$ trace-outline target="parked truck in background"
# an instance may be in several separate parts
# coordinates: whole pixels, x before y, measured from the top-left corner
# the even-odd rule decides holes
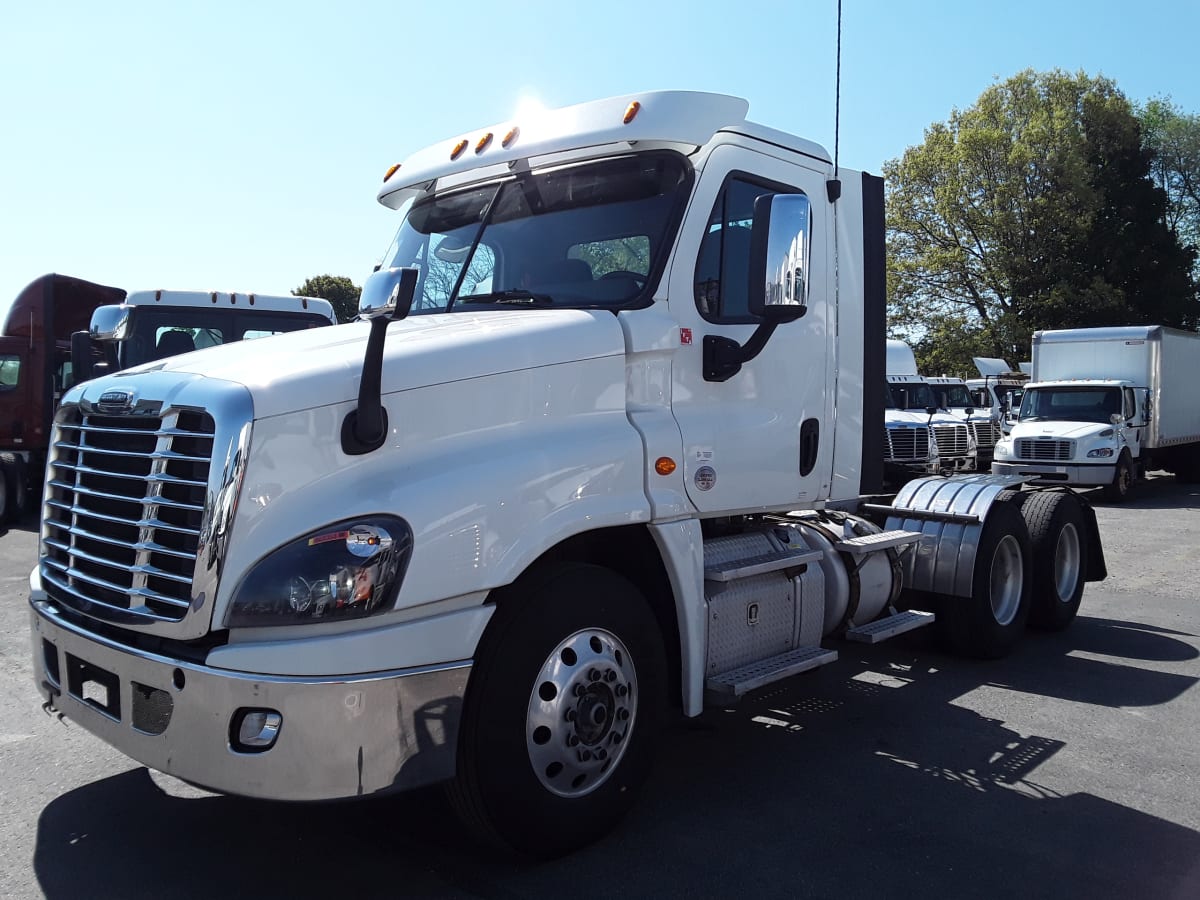
[[[976,471],[976,443],[966,422],[939,406],[938,400],[925,377],[919,374],[913,350],[903,341],[889,338],[886,343],[886,365],[887,397],[884,416],[885,432],[885,473],[890,484],[901,483],[916,474],[935,474]]]
[[[1029,622],[1062,629],[1074,618],[1086,580],[1103,577],[1103,558],[1092,510],[1071,492],[1019,491],[1020,479],[984,475],[916,480],[887,503],[879,498],[886,375],[883,180],[836,166],[820,145],[746,120],[747,101],[719,95],[660,91],[597,101],[465,133],[417,153],[389,172],[377,198],[401,219],[396,238],[362,291],[362,321],[184,356],[77,385],[63,398],[47,472],[41,550],[30,593],[35,678],[46,703],[142,763],[220,792],[292,800],[356,797],[446,781],[455,807],[476,831],[526,853],[553,856],[591,841],[616,823],[651,770],[656,736],[668,703],[689,716],[835,659],[842,640],[873,642],[933,621],[955,651],[985,658],[1008,652]]]
[[[1005,360],[997,358],[975,357],[973,361],[979,373],[980,378],[969,378],[964,381],[972,394],[977,409],[990,409],[993,417],[999,422],[1002,434],[1008,434],[1016,420],[1025,383],[1029,380],[1028,374],[1021,370],[1013,370]]]
[[[1002,435],[1000,417],[988,406],[979,404],[963,379],[950,376],[930,376],[925,379],[933,392],[938,408],[966,424],[975,447],[976,454],[973,471],[989,471],[995,445]]]
[[[53,414],[64,391],[80,380],[194,349],[336,322],[330,304],[322,299],[213,292],[151,291],[131,292],[59,274],[47,274],[24,288],[9,308],[0,337],[0,521],[24,515],[33,487],[41,485]]]
[[[1173,472],[1178,480],[1189,483],[1200,481],[1200,399],[1194,386],[1200,369],[1200,334],[1157,326],[1132,326],[1035,332],[1032,347],[1032,380],[1025,385],[1018,418],[1009,436],[997,445],[993,473],[1034,477],[1041,483],[1102,487],[1108,500],[1124,500],[1137,479],[1155,468]]]

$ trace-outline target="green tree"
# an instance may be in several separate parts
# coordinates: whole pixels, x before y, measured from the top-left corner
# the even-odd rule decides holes
[[[887,193],[889,330],[912,343],[921,363],[928,368],[935,349],[945,371],[970,374],[972,355],[1001,356],[1015,362],[1028,357],[1032,333],[1036,329],[1150,322],[1187,326],[1196,322],[1198,302],[1190,272],[1194,256],[1165,224],[1165,194],[1149,179],[1151,155],[1142,147],[1140,127],[1128,101],[1110,80],[1060,72],[1038,73],[1027,70],[984,91],[974,106],[926,129],[924,142],[884,166]]]
[[[1153,154],[1151,177],[1167,196],[1166,223],[1184,244],[1194,249],[1200,248],[1200,116],[1184,113],[1167,98],[1160,98],[1149,101],[1138,110],[1145,145]],[[1193,268],[1193,275],[1200,279],[1200,266]]]
[[[325,299],[331,303],[338,321],[345,322],[353,320],[357,315],[361,288],[353,283],[348,277],[325,274],[308,278],[303,284],[291,292],[295,296],[305,296]]]

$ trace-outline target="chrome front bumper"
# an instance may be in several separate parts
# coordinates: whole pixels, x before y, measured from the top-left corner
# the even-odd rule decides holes
[[[245,796],[286,800],[322,800],[408,789],[449,778],[454,774],[458,727],[471,661],[434,667],[323,678],[270,676],[229,671],[146,653],[83,632],[56,615],[53,605],[36,599],[31,602],[34,671],[37,685],[47,703],[125,754],[150,767],[214,791]],[[283,717],[276,739],[268,749],[249,751],[236,746],[238,718],[244,710],[271,710]]]
[[[1035,484],[1066,484],[1080,486],[1104,486],[1112,483],[1116,468],[1115,464],[1099,464],[1079,465],[1012,460],[1002,462],[993,460],[991,466],[991,474],[1007,475],[1033,476]]]

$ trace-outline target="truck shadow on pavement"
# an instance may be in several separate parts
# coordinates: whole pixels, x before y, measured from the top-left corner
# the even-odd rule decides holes
[[[1101,489],[1081,490],[1080,494],[1094,505],[1111,508],[1115,510],[1124,509],[1142,510],[1169,509],[1200,509],[1200,485],[1181,483],[1169,474],[1159,473],[1135,484],[1127,498],[1119,503],[1106,500]]]
[[[52,801],[40,815],[33,866],[47,898],[106,897],[320,896],[509,898],[528,897],[925,897],[1200,896],[1200,832],[1103,798],[1104,770],[1088,771],[1098,749],[1072,748],[1056,737],[1054,712],[1038,713],[1048,698],[1109,707],[1144,708],[1168,702],[1195,685],[1196,678],[1130,664],[1186,661],[1197,657],[1196,642],[1127,622],[1082,617],[1065,635],[1031,636],[1009,660],[976,664],[942,656],[920,632],[877,647],[841,644],[839,662],[695,719],[674,718],[666,729],[654,775],[626,823],[600,843],[561,860],[537,863],[503,858],[476,848],[463,834],[436,788],[384,799],[332,804],[286,804],[202,795],[139,768],[87,785]],[[1009,692],[1024,718],[1046,734],[1025,734],[965,707],[966,696],[977,690]],[[1063,795],[1038,782],[1041,767],[1070,768],[1071,783],[1094,789]]]

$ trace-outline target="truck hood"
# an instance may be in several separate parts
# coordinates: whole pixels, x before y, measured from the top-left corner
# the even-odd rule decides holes
[[[618,320],[611,312],[584,310],[523,310],[422,315],[391,323],[387,328],[382,394],[507,372],[624,354],[624,340]],[[253,397],[255,419],[350,401],[357,398],[370,322],[355,322],[223,345],[132,368],[110,378],[134,379],[148,372],[180,372],[244,384]]]
[[[1013,438],[1035,438],[1045,436],[1076,440],[1097,436],[1106,430],[1113,431],[1113,425],[1106,423],[1084,423],[1046,420],[1047,421],[1019,422],[1013,425],[1009,436]]]

